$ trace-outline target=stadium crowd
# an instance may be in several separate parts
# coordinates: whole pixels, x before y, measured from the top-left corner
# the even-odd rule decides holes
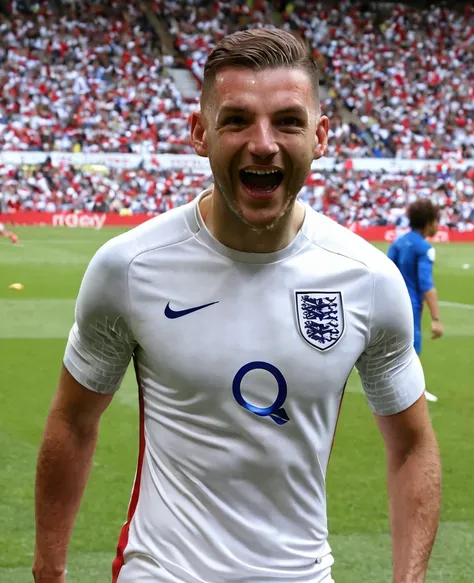
[[[174,45],[176,49],[184,58],[188,67],[200,82],[203,78],[204,64],[207,56],[215,44],[225,36],[248,27],[268,26],[272,23],[271,12],[271,4],[266,0],[257,0],[250,2],[243,0],[218,0],[214,2],[203,2],[199,0],[165,0],[155,2],[154,7],[163,21],[167,23],[170,32],[174,39]]]
[[[331,154],[344,157],[372,155],[378,157],[441,158],[450,153],[465,157],[474,157],[474,12],[468,3],[464,12],[433,5],[423,10],[415,6],[395,4],[385,13],[371,9],[368,3],[355,0],[334,1],[280,0],[233,1],[221,0],[214,2],[211,13],[200,0],[165,0],[155,3],[162,18],[168,22],[177,48],[197,78],[202,79],[205,57],[217,41],[227,34],[247,26],[268,26],[275,21],[271,11],[280,10],[283,27],[297,32],[308,39],[329,87],[329,95],[323,106],[325,114],[341,113],[341,103],[359,119],[357,123],[341,123],[340,114],[336,116],[333,133],[343,138],[333,144]]]
[[[250,2],[243,0],[218,0],[210,4],[199,0],[165,0],[154,2],[154,8],[162,20],[168,24],[169,31],[173,37],[175,48],[199,83],[203,80],[204,63],[209,52],[218,41],[228,34],[249,27],[272,26],[272,8],[276,9],[276,4],[265,0],[257,0]],[[324,113],[330,117],[330,139],[328,155],[344,158],[372,155],[372,149],[364,140],[357,126],[353,123],[343,119],[341,109],[343,102],[334,95],[323,100]]]
[[[200,83],[206,56],[217,41],[225,35],[248,26],[272,26],[276,23],[306,36],[325,78],[322,109],[330,118],[329,155],[339,161],[360,157],[385,157],[458,159],[474,157],[474,15],[468,4],[464,12],[437,6],[423,9],[397,3],[388,13],[371,11],[369,4],[354,0],[310,2],[303,0],[149,0],[149,8],[167,25],[177,54],[163,56],[161,43],[140,3],[123,0],[64,0],[60,3],[29,0],[30,11],[24,11],[19,0],[11,2],[9,14],[0,13],[0,151],[118,152],[128,154],[192,153],[188,124],[189,115],[197,106],[197,99],[184,99],[169,73],[169,67],[186,66]],[[0,196],[10,210],[92,210],[128,213],[158,213],[188,201],[209,184],[209,176],[152,169],[91,171],[66,165],[56,168],[48,164],[35,171],[7,166],[0,167]],[[393,224],[400,220],[406,205],[418,195],[431,197],[443,207],[442,223],[462,229],[474,229],[473,170],[455,170],[447,163],[419,174],[370,173],[350,170],[314,172],[300,197],[345,225],[358,221],[363,225]]]
[[[284,27],[296,30],[307,38],[324,63],[329,84],[349,109],[359,116],[362,123],[361,132],[369,132],[374,144],[372,151],[379,156],[386,149],[401,158],[442,158],[447,152],[456,152],[465,157],[474,157],[474,11],[471,3],[465,2],[464,11],[434,4],[422,10],[416,5],[392,4],[384,13],[370,9],[368,3],[346,0],[339,2],[308,2],[304,0],[294,0],[286,5]]]
[[[319,2],[272,0],[152,0],[149,5],[173,35],[176,56],[161,54],[161,43],[139,4],[122,0],[64,0],[59,15],[51,2],[36,2],[34,15],[13,9],[10,15],[0,14],[0,149],[5,150],[53,150],[90,152],[105,151],[144,153],[190,153],[188,119],[198,100],[184,98],[169,74],[168,67],[186,65],[200,81],[206,56],[217,41],[228,33],[250,26],[272,26],[275,21],[306,36],[321,67],[328,91],[321,107],[331,119],[330,157],[367,157],[442,158],[450,153],[462,157],[474,157],[474,12],[468,4],[464,13],[435,6],[422,10],[413,6],[395,5],[387,14],[369,10],[368,4],[353,0]]]
[[[70,0],[63,3],[61,14],[57,14],[47,2],[38,3],[35,14],[14,11],[10,16],[0,13],[0,150],[25,150],[90,152],[107,151],[130,153],[178,153],[190,151],[188,136],[188,117],[193,105],[186,102],[167,73],[167,67],[174,62],[174,58],[161,56],[159,40],[136,3],[118,0],[106,3],[99,0]]]
[[[161,213],[190,201],[210,184],[210,176],[189,171],[172,171],[140,167],[136,169],[116,170],[103,168],[103,172],[64,165],[54,168],[50,163],[36,169],[7,166],[0,168],[0,191],[4,194],[8,212],[31,210],[44,212],[71,211],[117,212],[123,214],[147,213],[152,214]],[[393,171],[358,171],[348,168],[339,171],[325,170],[312,172],[300,195],[301,199],[342,224],[350,225],[356,222],[362,227],[370,226],[398,225],[403,223],[406,206],[419,196],[428,197],[442,208],[441,224],[459,230],[474,230],[474,167],[460,170],[441,164],[421,172],[400,173]]]

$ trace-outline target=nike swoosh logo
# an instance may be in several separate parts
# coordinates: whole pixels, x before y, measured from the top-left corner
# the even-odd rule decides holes
[[[170,301],[167,305],[164,312],[165,316],[170,319],[174,319],[182,317],[203,309],[220,302],[217,301],[198,306],[183,310],[173,310],[170,306]]]

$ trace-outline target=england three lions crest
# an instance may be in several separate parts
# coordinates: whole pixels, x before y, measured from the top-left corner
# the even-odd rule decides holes
[[[319,350],[324,351],[332,347],[339,341],[343,334],[345,326],[343,303],[341,292],[295,292],[296,296],[296,303],[298,326],[300,334],[310,345]]]

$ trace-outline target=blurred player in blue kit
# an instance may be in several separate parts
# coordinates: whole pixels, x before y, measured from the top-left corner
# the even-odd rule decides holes
[[[435,250],[425,238],[434,236],[437,232],[439,224],[439,210],[430,200],[424,199],[412,203],[408,208],[407,213],[411,230],[393,243],[389,249],[388,255],[397,266],[406,282],[413,310],[414,322],[414,346],[418,356],[421,352],[422,340],[421,326],[423,306],[426,301],[431,317],[431,339],[439,339],[443,334],[443,327],[440,320],[437,295],[437,291],[434,285],[432,272],[435,259]],[[425,393],[427,400],[434,402],[438,400],[436,396],[426,391]]]

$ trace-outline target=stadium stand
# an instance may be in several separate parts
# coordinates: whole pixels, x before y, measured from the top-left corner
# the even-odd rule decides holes
[[[352,0],[311,2],[300,0],[151,0],[147,6],[167,28],[175,54],[162,54],[162,40],[142,9],[142,3],[93,0],[18,1],[10,2],[8,10],[0,15],[0,153],[22,152],[22,166],[14,166],[0,157],[0,193],[8,210],[75,211],[101,209],[105,212],[157,213],[187,202],[209,183],[209,176],[196,173],[184,163],[182,170],[103,168],[101,172],[71,164],[31,166],[26,159],[31,152],[116,153],[120,155],[191,154],[188,123],[190,113],[198,106],[197,99],[184,98],[169,73],[171,67],[188,67],[199,85],[206,55],[222,36],[246,27],[280,25],[306,36],[323,73],[323,112],[330,116],[330,144],[327,156],[340,162],[339,169],[314,172],[300,195],[313,206],[345,224],[378,225],[398,223],[407,204],[417,196],[432,196],[443,208],[442,224],[462,230],[474,228],[474,170],[455,163],[474,158],[474,14],[468,4],[464,11],[433,6],[423,9],[396,3],[389,12],[371,10],[371,3]],[[396,167],[386,170],[355,170],[343,162],[366,157],[408,159],[438,159],[424,169],[401,173]]]
[[[304,35],[318,53],[322,55],[328,80],[335,93],[343,100],[348,109],[357,113],[361,121],[360,133],[366,133],[373,144],[372,154],[376,156],[392,155],[403,158],[441,158],[450,152],[470,159],[474,154],[474,14],[471,3],[466,3],[463,11],[432,5],[424,9],[411,5],[393,4],[384,14],[369,7],[372,3],[347,0],[335,3],[296,0],[287,4],[284,13],[284,27]]]
[[[157,38],[134,3],[115,0],[109,3],[89,0],[63,3],[60,15],[44,2],[33,15],[16,11],[9,17],[0,14],[0,86],[2,93],[0,104],[0,146],[2,150],[28,150],[88,152],[108,151],[125,152],[190,152],[187,123],[190,108],[165,72],[164,61],[171,62],[161,55]]]
[[[269,3],[265,0],[257,0],[251,3],[244,0],[220,0],[210,3],[206,3],[199,0],[172,0],[155,4],[155,8],[161,17],[167,24],[177,50],[186,60],[186,65],[194,74],[198,81],[202,81],[204,65],[207,55],[216,43],[225,36],[239,30],[250,27],[269,26],[272,22]]]
[[[349,124],[336,115],[332,121],[332,141],[328,155],[390,157],[435,159],[451,154],[470,158],[474,155],[474,14],[469,4],[462,13],[437,6],[422,10],[416,7],[397,4],[385,14],[369,9],[370,3],[347,0],[340,2],[308,2],[304,0],[289,2],[214,2],[211,14],[201,1],[173,0],[157,3],[160,16],[167,21],[177,49],[198,80],[202,79],[203,66],[207,53],[223,35],[248,26],[273,26],[272,8],[279,8],[282,15],[283,27],[297,32],[307,39],[330,87],[329,98],[323,105],[326,114],[338,109],[339,100],[359,118],[359,124]]]
[[[252,2],[228,0],[222,0],[212,3],[211,7],[199,0],[166,0],[162,2],[155,2],[154,7],[162,20],[168,24],[169,31],[173,38],[175,48],[199,83],[202,79],[205,60],[207,55],[216,43],[227,34],[250,27],[264,26],[269,27],[275,26],[274,19],[275,4],[265,0]],[[354,125],[343,120],[339,113],[340,107],[338,98],[329,97],[321,103],[324,111],[331,119],[330,130],[330,142],[328,155],[346,158],[353,156],[365,156],[371,153],[370,147],[365,143]]]

